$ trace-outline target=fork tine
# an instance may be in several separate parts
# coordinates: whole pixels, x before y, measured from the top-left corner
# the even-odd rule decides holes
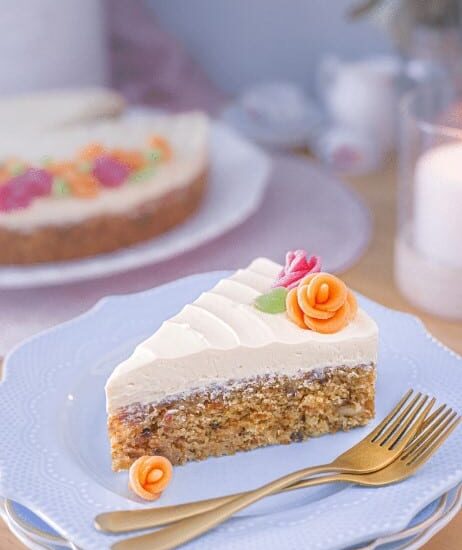
[[[405,421],[403,425],[399,427],[398,432],[391,437],[387,444],[389,449],[403,449],[415,436],[420,430],[427,416],[435,404],[436,399],[432,398],[422,412],[421,410],[427,399],[427,395],[422,403],[415,410]],[[416,420],[416,415],[420,412],[420,413]]]
[[[404,460],[415,452],[438,428],[447,418],[452,412],[452,409],[446,409],[448,410],[441,409],[439,416],[434,416],[432,423],[423,432],[406,448],[401,457]]]
[[[420,431],[421,432],[425,431],[428,426],[432,423],[435,418],[437,418],[440,414],[447,406],[448,405],[444,404],[437,409],[427,418],[425,420],[422,424]]]
[[[419,404],[421,408],[425,402],[429,398],[426,396],[423,397],[423,404],[421,401],[423,395],[419,392],[411,401],[401,413],[387,428],[374,442],[383,445],[393,434],[398,428],[401,424],[408,416],[411,411],[413,411],[414,407]]]
[[[428,448],[439,436],[454,419],[457,418],[457,413],[450,408],[450,415],[444,415],[445,417],[444,421],[435,423],[436,424],[433,428],[429,430],[425,437],[419,446],[414,446],[414,449],[410,452],[407,453],[407,458],[404,460],[414,460]]]
[[[397,404],[393,409],[380,423],[369,435],[368,438],[370,441],[374,441],[398,413],[413,393],[414,389],[409,389],[406,393]]]
[[[412,399],[400,413],[397,417],[393,419],[393,422],[389,422],[382,432],[379,437],[374,438],[372,441],[380,444],[384,442],[397,427],[402,421],[409,413],[422,396],[421,392],[415,394]]]
[[[414,448],[406,453],[406,455],[403,460],[407,461],[416,459],[421,453],[425,451],[428,447],[451,422],[458,415],[450,409],[449,412],[449,417],[446,413],[444,416],[445,418],[443,422],[436,422],[434,426],[431,429],[427,430],[427,433],[422,435],[420,445],[413,445]]]
[[[412,458],[408,464],[416,465],[420,465],[427,461],[439,448],[445,441],[453,431],[457,428],[460,423],[462,419],[460,416],[458,418],[456,413],[453,414],[456,416],[451,416],[451,420],[448,425],[449,418],[445,423],[444,430],[442,426],[438,432],[439,436],[434,439],[430,445],[423,450],[423,452]]]

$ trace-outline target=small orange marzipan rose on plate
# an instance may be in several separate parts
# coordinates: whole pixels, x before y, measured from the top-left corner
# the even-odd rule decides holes
[[[143,499],[152,501],[157,499],[169,484],[171,480],[173,471],[172,465],[167,458],[160,456],[142,456],[135,461],[130,468],[129,473],[129,486],[134,493]]]

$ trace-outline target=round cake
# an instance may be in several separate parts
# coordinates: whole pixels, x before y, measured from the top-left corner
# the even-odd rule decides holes
[[[151,116],[85,125],[66,130],[48,132],[41,137],[28,140],[14,136],[0,139],[0,264],[6,265],[61,261],[107,253],[154,237],[181,223],[199,208],[207,183],[209,121],[205,114],[194,112],[172,116]]]

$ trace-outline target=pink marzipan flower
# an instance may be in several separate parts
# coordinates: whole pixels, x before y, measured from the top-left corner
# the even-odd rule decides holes
[[[321,271],[321,258],[318,256],[307,257],[307,251],[299,249],[294,251],[289,251],[286,256],[285,266],[278,275],[276,281],[272,284],[273,288],[282,287],[289,289],[296,287],[302,278],[311,273],[316,273]]]

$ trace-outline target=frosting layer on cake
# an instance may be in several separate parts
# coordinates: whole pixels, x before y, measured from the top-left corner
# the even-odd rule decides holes
[[[138,346],[131,357],[117,367],[107,382],[106,389],[108,414],[113,414],[117,409],[138,403],[143,404],[160,402],[174,395],[193,392],[205,387],[274,374],[292,375],[314,369],[335,366],[375,365],[377,359],[378,331],[376,323],[361,309],[347,327],[335,334],[322,334],[309,330],[303,330],[289,320],[286,314],[268,314],[255,309],[254,302],[256,297],[268,291],[282,266],[263,257],[253,261],[248,268],[236,271],[232,276],[219,282],[215,287],[204,293],[194,302],[185,306],[178,314],[163,323],[157,332]]]
[[[209,122],[207,116],[199,112],[194,112],[173,116],[146,116],[120,121],[91,124],[66,130],[48,132],[32,142],[13,137],[7,141],[0,140],[0,153],[3,158],[20,155],[33,164],[50,157],[55,160],[72,158],[79,149],[93,142],[100,142],[110,148],[141,149],[151,134],[158,134],[165,138],[171,145],[174,157],[171,162],[160,164],[153,174],[145,180],[112,189],[104,189],[93,199],[77,199],[73,197],[47,197],[39,198],[26,208],[0,214],[0,228],[22,232],[29,232],[41,227],[77,224],[98,216],[131,213],[144,204],[176,190],[181,190],[206,172],[208,163],[209,137]]]

